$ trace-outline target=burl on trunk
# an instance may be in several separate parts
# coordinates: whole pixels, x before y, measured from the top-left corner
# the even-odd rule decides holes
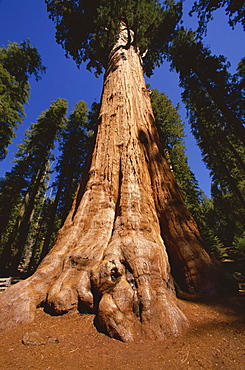
[[[172,275],[182,289],[190,293],[206,293],[214,288],[215,265],[211,258],[203,248],[202,243],[196,224],[187,210],[181,193],[165,160],[162,155],[148,91],[145,85],[140,57],[134,47],[127,45],[127,30],[123,30],[111,54],[105,79],[98,124],[96,140],[88,171],[84,177],[69,215],[57,238],[55,245],[31,277],[6,291],[2,296],[0,306],[1,314],[0,318],[2,327],[7,327],[18,323],[32,320],[37,306],[44,302],[54,312],[63,313],[76,309],[90,310],[96,313],[97,325],[111,336],[126,341],[142,338],[162,339],[169,335],[177,336],[188,326],[186,318],[178,307]]]

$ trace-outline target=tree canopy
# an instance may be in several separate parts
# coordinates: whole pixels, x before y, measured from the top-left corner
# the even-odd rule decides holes
[[[94,69],[96,74],[102,73],[103,68],[106,68],[110,51],[116,40],[119,32],[122,21],[128,28],[128,45],[132,44],[139,49],[141,54],[147,54],[144,58],[144,68],[146,73],[150,76],[154,68],[161,64],[163,56],[163,45],[168,40],[181,16],[181,2],[174,4],[170,1],[161,2],[157,0],[128,0],[111,1],[101,0],[81,0],[67,1],[45,0],[50,18],[56,23],[56,40],[66,51],[66,56],[70,55],[76,62],[79,66],[83,62],[87,62],[87,68],[90,70]],[[134,34],[133,38],[130,29]]]
[[[199,27],[198,31],[202,33],[206,31],[207,23],[213,19],[213,12],[219,8],[224,7],[225,11],[229,18],[229,23],[233,28],[237,23],[241,22],[245,31],[245,5],[243,0],[196,0],[189,15],[191,15],[196,11],[199,19]]]
[[[229,64],[223,56],[216,56],[212,55],[210,49],[204,46],[200,40],[197,40],[196,36],[193,32],[180,28],[169,45],[168,56],[172,66],[179,73],[180,81],[180,86],[184,89],[182,96],[188,110],[192,131],[197,140],[202,152],[204,161],[206,162],[214,179],[220,183],[227,186],[238,198],[240,202],[244,205],[244,197],[242,188],[244,169],[244,153],[243,146],[245,142],[244,111],[242,108],[244,104],[244,89],[242,83],[242,75],[238,74],[233,76],[228,72]],[[188,59],[188,63],[183,62]]]
[[[26,40],[19,43],[14,42],[12,43],[10,42],[7,48],[3,47],[0,50],[0,62],[3,66],[10,74],[10,75],[15,77],[18,82],[26,82],[31,75],[35,76],[36,80],[39,80],[46,69],[42,64],[41,58],[35,46],[31,45],[29,40]]]

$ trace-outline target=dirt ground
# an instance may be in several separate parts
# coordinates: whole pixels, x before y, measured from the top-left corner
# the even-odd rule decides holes
[[[179,305],[189,319],[190,323],[190,328],[187,333],[178,338],[170,338],[164,341],[156,342],[125,343],[109,338],[96,330],[93,324],[94,315],[67,314],[62,316],[51,316],[45,313],[42,308],[38,308],[35,322],[17,327],[0,333],[0,370],[26,370],[31,369],[56,370],[90,369],[111,370],[140,369],[144,370],[165,369],[218,369],[241,370],[245,368],[245,296],[237,296],[235,297],[225,297],[213,300],[198,302],[179,301]]]

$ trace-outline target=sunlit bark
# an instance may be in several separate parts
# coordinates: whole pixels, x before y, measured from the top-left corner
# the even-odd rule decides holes
[[[84,309],[94,311],[97,316],[97,325],[111,336],[126,341],[136,340],[142,337],[157,339],[179,335],[188,325],[185,317],[178,307],[173,280],[170,269],[169,258],[175,279],[180,287],[190,293],[204,293],[211,292],[215,286],[213,261],[202,247],[202,241],[194,221],[185,207],[183,199],[170,170],[161,153],[148,91],[145,85],[140,58],[133,46],[127,47],[127,31],[123,31],[111,54],[105,79],[98,124],[98,131],[89,169],[79,189],[71,211],[63,227],[60,231],[54,247],[45,258],[33,276],[13,287],[3,295],[0,305],[2,327],[33,319],[35,310],[38,304],[46,302],[49,309],[57,313],[64,313],[74,309]]]

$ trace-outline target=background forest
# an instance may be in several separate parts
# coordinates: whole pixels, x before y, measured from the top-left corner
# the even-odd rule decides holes
[[[207,246],[217,258],[225,257],[226,247],[232,247],[237,255],[244,253],[245,249],[244,218],[245,211],[244,94],[245,59],[241,59],[235,72],[231,74],[229,62],[223,55],[215,55],[205,43],[205,33],[215,12],[222,6],[226,14],[226,20],[230,27],[244,27],[244,5],[232,0],[213,2],[201,0],[191,4],[192,14],[198,18],[198,28],[191,30],[183,26],[182,19],[188,16],[182,10],[182,4],[171,2],[172,6],[177,8],[179,17],[175,31],[168,43],[164,44],[164,59],[173,71],[177,72],[182,93],[182,102],[188,113],[188,122],[192,133],[201,151],[203,161],[210,172],[211,180],[211,196],[207,197],[200,187],[196,178],[188,163],[185,144],[184,124],[181,118],[179,105],[175,106],[165,93],[154,88],[153,80],[149,79],[152,103],[161,140],[163,153],[184,195],[187,206],[197,222]],[[2,276],[23,274],[28,275],[32,273],[52,246],[58,230],[62,225],[69,211],[85,166],[86,160],[96,127],[96,121],[99,105],[96,101],[89,108],[85,101],[79,100],[69,113],[68,108],[69,101],[57,97],[28,128],[16,154],[13,166],[0,178],[0,270]],[[13,42],[0,48],[0,78],[1,128],[0,159],[4,161],[18,125],[24,120],[25,108],[30,98],[31,85],[29,81],[40,80],[45,74],[45,67],[38,49],[27,40],[17,43]],[[145,67],[146,75],[151,76],[151,60]],[[163,37],[164,29],[158,36]]]

